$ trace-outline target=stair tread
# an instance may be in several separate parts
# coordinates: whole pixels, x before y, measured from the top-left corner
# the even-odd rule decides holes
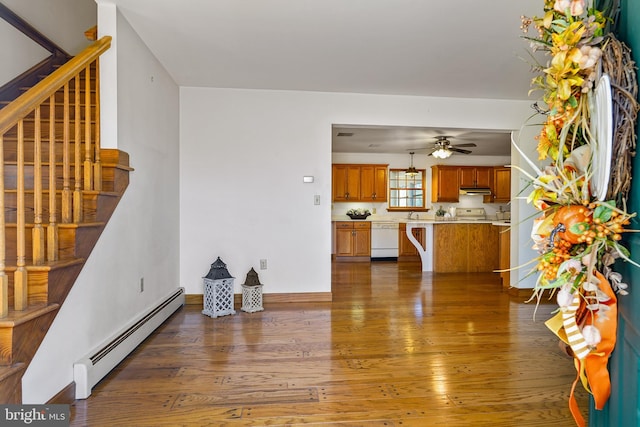
[[[59,268],[63,268],[77,264],[85,262],[85,258],[69,258],[71,259],[58,260],[60,261],[47,262],[42,265],[26,265],[25,268],[29,271],[50,271]],[[6,262],[5,272],[12,272],[16,270],[16,263],[15,259],[7,259]]]
[[[0,383],[9,377],[21,371],[26,370],[27,364],[23,362],[19,362],[6,366],[0,366]]]
[[[82,193],[89,195],[95,195],[116,196],[121,195],[117,192],[112,191],[96,190],[82,190]],[[4,189],[5,193],[17,193],[17,189]],[[35,190],[31,189],[24,189],[25,194],[33,194]],[[49,193],[49,189],[43,189],[41,193],[47,194]],[[63,189],[56,189],[56,192],[61,192]],[[70,191],[73,192],[75,188],[70,188]]]
[[[0,320],[0,328],[12,328],[49,313],[58,310],[61,305],[57,303],[50,303],[52,304],[37,306],[30,306],[24,310],[18,311],[10,309],[8,315]]]
[[[94,221],[92,222],[68,223],[55,223],[60,228],[70,229],[77,228],[81,228],[98,227],[103,226],[107,223],[99,221]],[[9,222],[10,223],[5,223],[5,227],[9,227],[13,228],[17,227],[17,223]],[[24,228],[32,228],[36,225],[33,223],[26,223]],[[41,226],[46,227],[50,224],[48,222],[44,222],[45,220],[44,218]]]

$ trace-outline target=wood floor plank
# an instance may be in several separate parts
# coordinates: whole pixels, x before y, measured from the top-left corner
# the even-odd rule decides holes
[[[421,272],[419,263],[335,263],[332,265],[333,302],[314,303],[273,303],[256,313],[244,313],[212,319],[201,314],[201,307],[185,306],[156,331],[96,387],[89,399],[72,404],[72,426],[354,426],[468,426],[472,425],[533,427],[574,425],[568,406],[568,392],[576,374],[571,360],[559,348],[556,337],[543,326],[554,308],[554,304],[528,304],[503,292],[497,274],[437,274]],[[580,388],[576,395],[586,417],[589,396]]]

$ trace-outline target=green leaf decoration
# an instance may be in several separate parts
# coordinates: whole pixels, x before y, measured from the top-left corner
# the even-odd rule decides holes
[[[594,219],[598,219],[602,222],[608,222],[611,218],[612,210],[610,206],[611,206],[612,202],[607,202],[604,204],[602,204],[596,207],[593,215]]]
[[[572,224],[569,229],[570,232],[578,235],[582,235],[585,231],[589,229],[589,223],[585,222],[577,222],[579,223]]]

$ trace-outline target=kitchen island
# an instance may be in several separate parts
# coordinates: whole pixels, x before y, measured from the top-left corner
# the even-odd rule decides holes
[[[505,268],[504,253],[508,254],[508,234],[500,233],[512,225],[507,221],[500,221],[488,219],[482,220],[469,220],[461,219],[437,221],[433,219],[412,220],[408,219],[393,219],[399,223],[405,224],[405,231],[406,237],[416,249],[421,261],[421,270],[427,272],[490,272]],[[422,229],[424,247],[415,236],[414,229]],[[364,221],[371,222],[381,221],[390,222],[389,218],[383,219],[368,219]],[[333,220],[342,221],[339,216]]]
[[[500,261],[499,233],[501,229],[495,226],[506,226],[511,225],[503,221],[482,220],[438,221],[430,221],[407,221],[407,237],[416,247],[421,256],[422,271],[432,271],[440,273],[461,272],[491,272],[501,268]],[[412,237],[411,230],[418,227],[423,229],[427,237],[425,250]]]

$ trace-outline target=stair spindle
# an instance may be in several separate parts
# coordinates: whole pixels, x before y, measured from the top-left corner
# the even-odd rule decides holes
[[[16,251],[17,255],[16,270],[14,274],[14,309],[20,311],[26,309],[28,304],[27,274],[26,265],[26,259],[25,206],[25,186],[24,153],[24,120],[20,119],[17,124],[17,228]]]
[[[85,103],[84,107],[85,111],[84,115],[85,119],[85,156],[83,168],[84,172],[84,190],[92,190],[94,186],[93,179],[92,150],[92,146],[91,103],[91,64],[88,64],[85,69],[85,88],[84,99]]]
[[[102,168],[100,154],[101,147],[100,144],[100,104],[100,90],[99,79],[95,79],[94,86],[95,84],[95,147],[94,154],[95,152],[94,161],[94,190],[98,191],[102,191]],[[99,60],[97,57],[94,62],[95,64],[95,70],[97,77],[99,74]]]
[[[69,110],[70,106],[69,83],[67,82],[64,86],[63,95],[64,99],[63,130],[63,175],[61,209],[61,216],[62,223],[71,223],[72,219],[72,195],[70,187],[70,125]]]
[[[82,221],[82,187],[81,183],[82,177],[82,164],[81,151],[82,135],[81,131],[80,78],[79,72],[75,77],[75,100],[74,98],[75,115],[74,156],[74,181],[73,204],[73,222],[78,223]],[[85,122],[87,122],[89,118],[85,118]]]
[[[51,262],[58,260],[58,233],[56,201],[56,154],[55,117],[55,93],[49,97],[49,115],[50,119],[49,128],[49,224],[47,228],[47,260]]]
[[[42,222],[42,157],[41,124],[41,107],[35,108],[34,123],[34,201],[34,226],[32,230],[32,249],[33,263],[36,265],[42,265],[45,260],[45,237]]]

